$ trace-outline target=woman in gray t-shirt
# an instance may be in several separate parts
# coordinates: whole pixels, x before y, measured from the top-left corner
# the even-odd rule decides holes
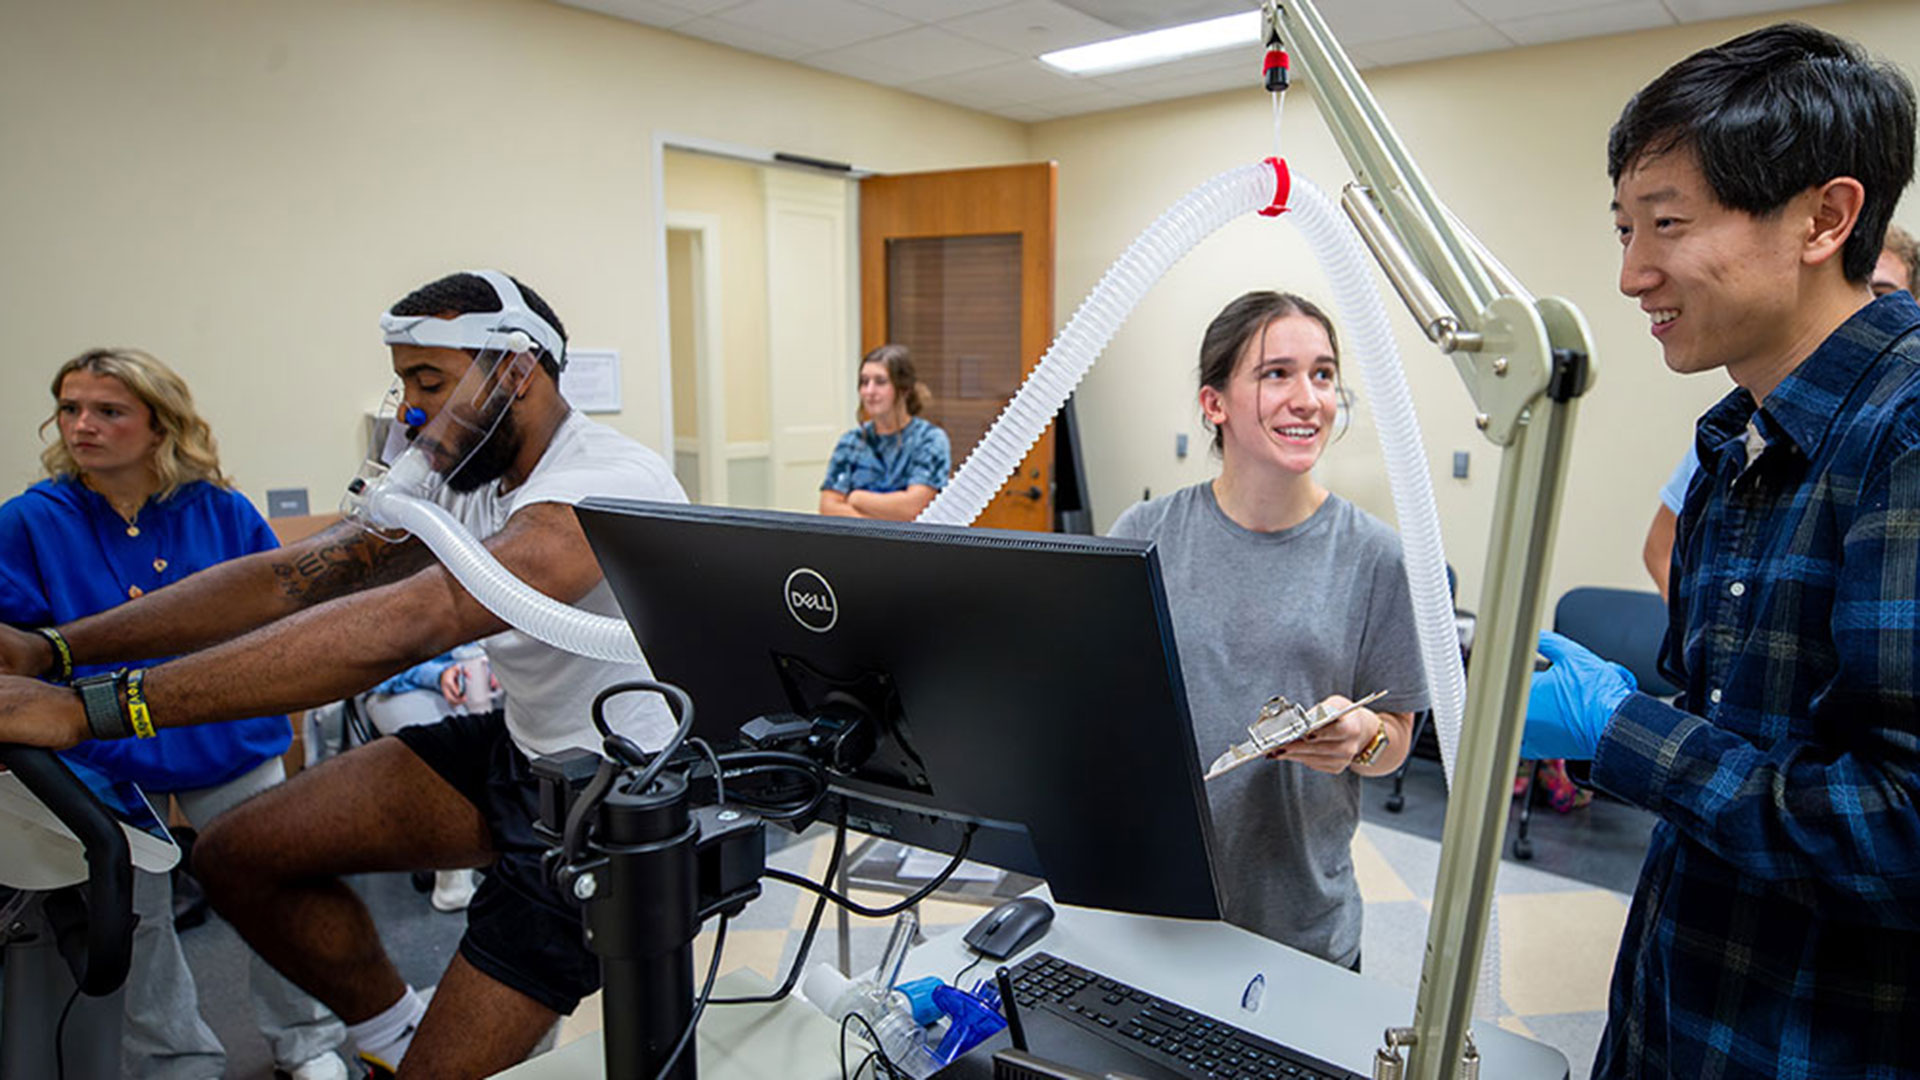
[[[1211,322],[1200,349],[1199,402],[1223,465],[1216,479],[1125,510],[1110,534],[1152,540],[1158,547],[1200,759],[1205,762],[1244,738],[1262,703],[1277,692],[1302,705],[1327,700],[1338,705],[1383,690],[1382,699],[1270,755],[1275,762],[1250,764],[1209,782],[1216,860],[1229,921],[1340,965],[1358,966],[1362,904],[1351,862],[1351,842],[1359,820],[1360,777],[1390,774],[1408,754],[1413,713],[1428,706],[1398,539],[1389,527],[1316,483],[1311,471],[1329,442],[1338,406],[1339,362],[1333,324],[1316,305],[1291,294],[1255,291],[1233,301]]]

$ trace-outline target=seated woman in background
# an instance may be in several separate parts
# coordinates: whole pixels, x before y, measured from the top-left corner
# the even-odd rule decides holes
[[[905,521],[914,519],[944,487],[952,468],[948,435],[941,428],[919,417],[931,396],[918,381],[906,346],[886,343],[864,356],[859,372],[859,392],[865,423],[843,435],[835,447],[821,491],[819,510],[822,514]]]
[[[210,429],[180,376],[151,355],[132,349],[94,349],[63,364],[51,382],[56,411],[40,428],[56,427],[58,436],[40,456],[48,477],[0,506],[0,620],[25,628],[51,627],[113,607],[219,563],[279,545],[263,518],[223,475]],[[83,742],[69,752],[111,776],[140,784],[163,811],[170,794],[193,827],[203,828],[221,812],[285,779],[281,757],[291,741],[287,717],[271,716],[184,728],[162,728],[152,737]],[[174,927],[169,875],[135,871],[132,904],[138,919],[126,989],[123,1063],[127,1076],[221,1076],[226,1069],[226,1051],[198,1011],[196,987]],[[252,955],[250,981],[257,1020],[280,1071],[301,1080],[346,1080],[345,1062],[335,1053],[346,1033],[332,1013]],[[108,669],[76,663],[56,633],[46,630],[54,644],[54,680],[100,675]]]
[[[1317,483],[1311,472],[1329,443],[1339,408],[1339,362],[1333,326],[1318,306],[1291,294],[1254,291],[1234,300],[1209,324],[1200,351],[1198,400],[1223,466],[1217,478],[1124,510],[1109,533],[1156,542],[1201,762],[1244,739],[1264,702],[1276,693],[1304,706],[1325,700],[1339,708],[1379,690],[1384,698],[1267,755],[1277,761],[1247,765],[1207,783],[1225,920],[1333,963],[1359,969],[1362,907],[1350,850],[1360,817],[1360,778],[1390,774],[1407,755],[1412,716],[1428,704],[1399,539],[1389,527]]]

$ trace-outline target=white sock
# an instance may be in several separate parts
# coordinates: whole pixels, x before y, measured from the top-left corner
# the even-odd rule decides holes
[[[347,1025],[347,1032],[363,1056],[373,1060],[391,1070],[397,1070],[426,1011],[427,999],[408,986],[401,998],[382,1012],[362,1022]]]

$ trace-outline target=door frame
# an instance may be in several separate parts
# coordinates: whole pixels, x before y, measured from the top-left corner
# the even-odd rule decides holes
[[[667,210],[663,213],[662,244],[664,253],[667,234],[677,231],[693,234],[693,341],[696,378],[694,407],[699,418],[698,455],[699,488],[703,503],[723,506],[727,501],[728,453],[724,335],[723,294],[720,279],[721,223],[715,215],[700,212]],[[667,416],[672,417],[672,362],[669,318],[669,340],[667,358]],[[662,312],[670,311],[670,283],[663,271]],[[677,440],[669,444],[669,461],[677,450]]]
[[[676,437],[674,421],[668,278],[668,238],[669,212],[665,204],[665,154],[670,150],[723,158],[747,164],[791,170],[813,175],[829,175],[847,179],[847,292],[846,317],[853,345],[859,347],[861,284],[859,250],[859,180],[878,174],[873,170],[853,165],[841,170],[778,157],[775,151],[706,137],[656,130],[651,137],[651,202],[655,233],[655,309],[658,323],[659,419],[662,445],[670,464]],[[857,415],[857,399],[848,402],[848,417]],[[709,281],[708,298],[719,297],[720,290]],[[718,460],[724,470],[727,457],[724,448]],[[707,429],[707,415],[702,412],[702,430]],[[702,469],[708,455],[702,450]],[[711,268],[717,261],[709,258],[706,262]],[[765,372],[770,386],[772,370]],[[703,402],[709,396],[695,392]]]

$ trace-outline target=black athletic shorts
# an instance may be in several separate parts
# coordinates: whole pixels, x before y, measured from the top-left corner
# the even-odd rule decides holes
[[[467,929],[459,945],[461,955],[479,971],[562,1014],[570,1014],[582,998],[601,987],[599,959],[585,945],[581,909],[567,901],[541,874],[541,859],[548,846],[532,830],[538,814],[538,790],[527,759],[511,741],[501,711],[478,716],[449,716],[438,723],[401,728],[394,735],[481,812],[498,858],[484,876],[467,911]]]

